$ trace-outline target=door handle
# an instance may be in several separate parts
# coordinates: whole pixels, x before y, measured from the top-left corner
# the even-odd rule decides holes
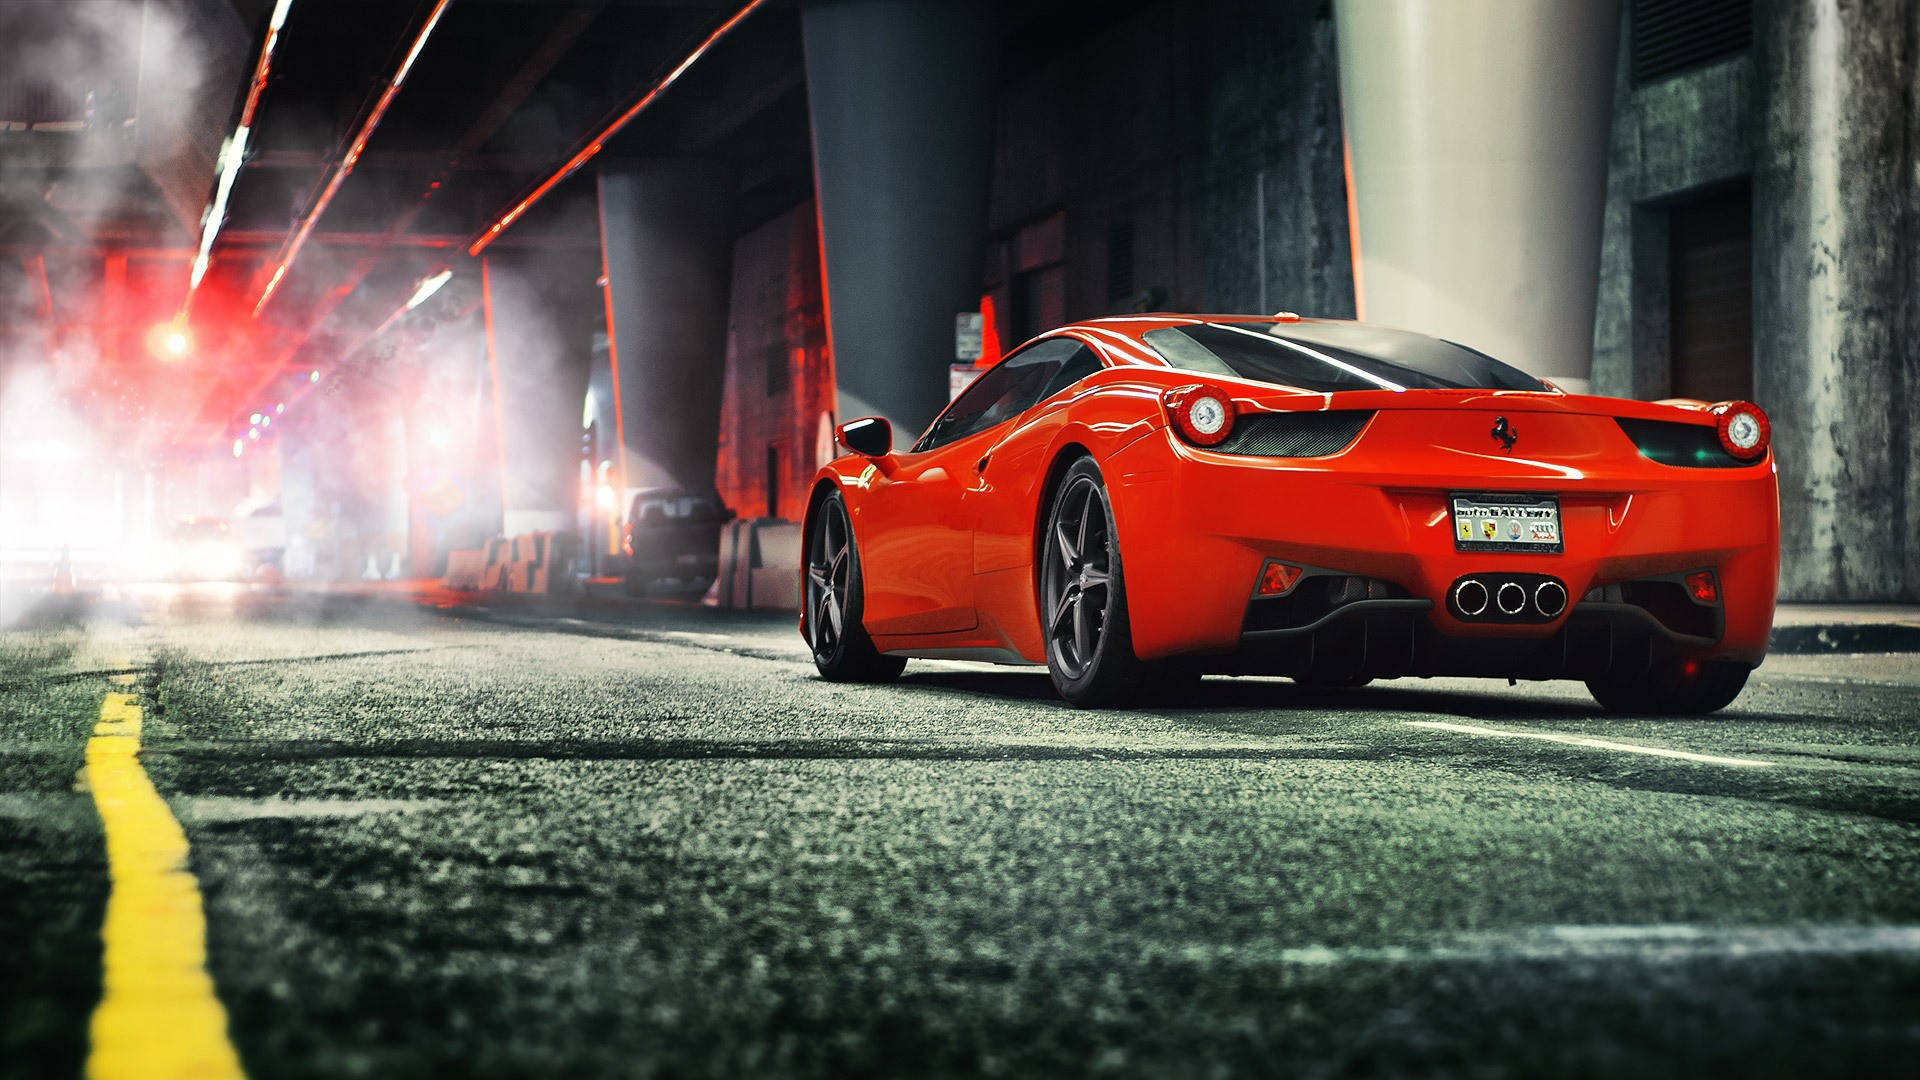
[[[990,452],[982,456],[977,462],[976,469],[976,473],[984,473],[989,463],[991,456]]]

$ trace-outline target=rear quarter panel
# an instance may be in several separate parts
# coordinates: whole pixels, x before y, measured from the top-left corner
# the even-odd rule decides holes
[[[1164,374],[1141,368],[1110,368],[1039,404],[1022,417],[992,449],[989,465],[970,494],[974,505],[973,571],[983,639],[1013,650],[1029,661],[1045,662],[1044,643],[1040,633],[1036,571],[1037,540],[1055,482],[1073,460],[1087,455],[1102,465],[1123,447],[1165,425],[1159,402]]]

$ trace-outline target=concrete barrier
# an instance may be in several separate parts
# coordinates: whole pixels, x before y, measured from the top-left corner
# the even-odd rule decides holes
[[[496,536],[488,541],[485,548],[478,588],[485,590],[506,591],[510,586],[510,564],[513,546],[507,537]]]
[[[573,568],[579,552],[579,539],[574,533],[561,531],[538,531],[511,536],[495,536],[481,549],[450,552],[446,580],[447,587],[528,594],[551,595],[570,592],[574,589]]]
[[[718,606],[725,608],[740,608],[740,599],[744,594],[744,583],[735,584],[741,580],[738,572],[748,519],[737,519],[723,526],[720,535],[720,545],[715,583],[710,591],[715,597]]]
[[[487,548],[454,550],[449,552],[443,585],[450,589],[472,591],[482,587],[483,575],[487,562]]]
[[[569,592],[573,589],[572,570],[578,547],[577,537],[570,532],[538,531],[512,537],[505,563],[505,575],[508,589],[513,592],[544,595],[553,595]]]
[[[560,530],[535,533],[534,559],[528,570],[528,591],[541,594],[554,595],[572,591],[574,584],[572,571],[579,545],[577,535]]]
[[[779,518],[736,519],[722,531],[719,574],[715,591],[719,606],[740,610],[797,611],[800,598],[799,584],[801,560],[800,525]]]
[[[776,519],[764,519],[754,522],[750,559],[748,608],[752,610],[797,611],[800,601],[801,551],[800,527],[797,523]]]
[[[522,593],[535,593],[538,576],[543,560],[544,538],[540,533],[526,533],[512,537],[507,571],[507,591]]]

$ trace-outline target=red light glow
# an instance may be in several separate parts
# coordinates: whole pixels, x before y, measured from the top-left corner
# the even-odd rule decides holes
[[[1292,590],[1301,578],[1303,571],[1301,567],[1276,561],[1268,561],[1263,568],[1258,588],[1258,596],[1275,596],[1284,595]]]
[[[184,325],[178,322],[167,322],[154,325],[146,334],[146,344],[149,352],[156,358],[169,361],[182,359],[190,353],[192,348],[192,336]]]
[[[1713,604],[1718,602],[1717,582],[1712,571],[1699,571],[1687,575],[1685,580],[1690,594],[1697,603]]]

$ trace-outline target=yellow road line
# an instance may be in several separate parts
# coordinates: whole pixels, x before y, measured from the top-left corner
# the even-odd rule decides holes
[[[221,1080],[245,1076],[227,1033],[227,1017],[206,970],[205,922],[200,890],[187,868],[188,847],[184,833],[138,761],[142,711],[131,694],[108,693],[86,752],[85,775],[105,832],[111,889],[103,929],[104,993],[92,1017],[87,1076],[92,1079]]]

